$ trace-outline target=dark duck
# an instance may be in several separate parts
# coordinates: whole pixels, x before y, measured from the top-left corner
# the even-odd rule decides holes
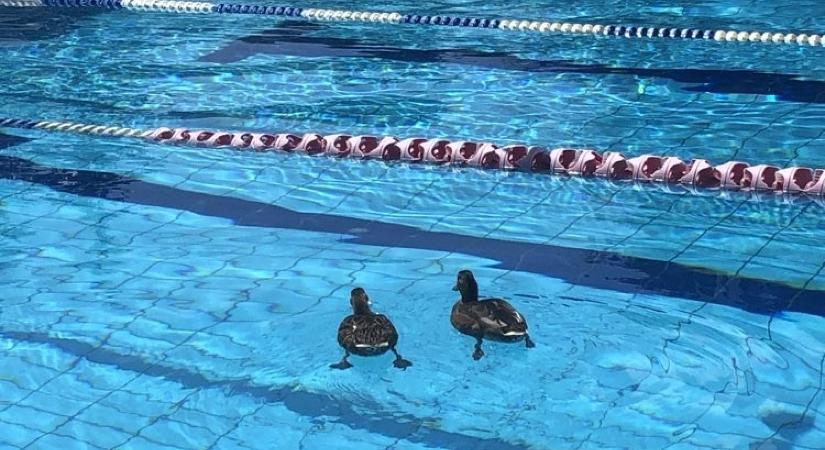
[[[352,354],[366,357],[382,355],[389,350],[395,354],[394,366],[400,369],[405,369],[413,364],[410,361],[403,359],[396,350],[396,346],[398,339],[398,334],[392,322],[385,315],[373,313],[370,309],[368,296],[362,288],[356,288],[351,291],[350,302],[354,313],[346,317],[341,323],[338,330],[338,343],[345,350],[345,354],[341,361],[329,367],[343,370],[352,367],[347,358]]]
[[[476,341],[473,357],[476,361],[485,355],[481,348],[483,339],[504,342],[518,342],[525,340],[527,349],[536,346],[527,333],[528,326],[525,319],[515,308],[506,301],[501,299],[489,299],[479,300],[477,283],[471,271],[462,269],[457,276],[457,282],[453,290],[461,292],[461,299],[453,306],[450,319],[453,326],[461,333],[474,337]]]

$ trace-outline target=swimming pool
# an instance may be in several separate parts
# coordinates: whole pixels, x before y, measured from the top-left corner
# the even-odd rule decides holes
[[[172,146],[125,139],[6,128],[0,130],[0,350],[0,448],[286,448],[503,449],[530,448],[822,448],[825,437],[825,396],[822,392],[825,349],[825,207],[810,198],[728,192],[671,193],[649,186],[543,175]],[[611,150],[825,168],[825,49],[751,44],[537,35],[458,28],[399,27],[232,15],[182,15],[85,8],[0,8],[1,116],[130,126],[434,136]],[[337,8],[749,30],[822,32],[825,7],[819,2],[698,1],[683,7],[653,1],[587,2],[392,2],[335,2]],[[448,323],[455,272],[472,268],[484,294],[509,298],[528,319],[537,348],[486,344],[483,360],[471,360],[471,339],[459,336]],[[399,350],[415,365],[402,373],[386,358],[353,360],[355,368],[342,372],[327,368],[341,357],[334,335],[355,285],[367,289],[376,309],[391,316],[400,332]],[[325,1],[308,1],[301,7],[333,7]]]

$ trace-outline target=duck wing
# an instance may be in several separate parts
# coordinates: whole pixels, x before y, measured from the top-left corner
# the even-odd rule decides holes
[[[527,324],[524,318],[514,307],[504,300],[498,299],[490,299],[481,301],[473,305],[473,309],[477,316],[480,324],[485,333],[496,334],[504,336],[518,336],[527,333]]]
[[[480,316],[474,307],[477,303],[465,303],[460,300],[454,304],[450,318],[451,323],[456,329],[462,333],[477,337],[483,335],[483,331],[481,325]]]
[[[351,315],[343,319],[339,326],[337,336],[338,342],[340,346],[346,349],[354,348],[356,341],[355,332],[358,328],[357,321],[357,316]]]
[[[398,338],[398,334],[396,329],[388,317],[382,314],[377,314],[373,316],[375,329],[374,334],[380,339],[379,342],[387,342],[391,348],[397,344]]]

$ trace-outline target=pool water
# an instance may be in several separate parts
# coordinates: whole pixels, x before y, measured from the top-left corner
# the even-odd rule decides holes
[[[808,198],[719,192],[667,192],[656,187],[538,175],[167,146],[135,140],[3,128],[0,144],[0,448],[362,449],[825,448],[825,205]],[[0,116],[130,126],[426,136],[610,150],[825,168],[825,48],[520,34],[486,30],[317,23],[252,16],[197,16],[76,8],[0,9]],[[506,2],[305,2],[302,6],[707,28],[820,32],[825,28],[825,4],[818,2],[697,1],[677,7],[671,2],[530,2]],[[484,359],[472,361],[472,339],[459,335],[449,323],[455,273],[468,267],[475,272],[483,295],[507,298],[526,316],[536,348],[488,343]],[[342,357],[334,333],[349,309],[349,291],[364,286],[377,310],[390,316],[400,332],[399,351],[415,365],[404,372],[392,367],[391,357],[350,359],[355,368],[336,372],[327,366]]]

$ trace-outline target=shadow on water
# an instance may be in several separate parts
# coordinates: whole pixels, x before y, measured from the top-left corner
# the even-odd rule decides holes
[[[0,44],[47,40],[57,38],[66,34],[86,18],[106,13],[108,9],[100,8],[14,8],[0,6]]]
[[[670,69],[615,67],[606,65],[577,63],[569,60],[543,60],[523,58],[509,52],[497,52],[458,48],[450,49],[417,49],[393,47],[370,43],[365,39],[326,37],[310,35],[310,32],[326,29],[324,25],[304,22],[286,21],[277,27],[257,34],[241,38],[214,52],[202,57],[199,61],[227,64],[262,55],[295,56],[310,58],[369,58],[418,63],[443,63],[510,71],[562,73],[607,74],[662,78],[685,84],[681,89],[688,92],[703,92],[721,94],[743,94],[774,95],[778,100],[809,103],[825,103],[825,81],[803,80],[797,75],[744,70],[684,69]]]
[[[813,413],[807,414],[803,411],[795,411],[777,410],[761,415],[759,419],[774,431],[773,436],[762,442],[750,446],[751,449],[770,450],[788,450],[796,448],[794,443],[804,434],[815,429]]]

